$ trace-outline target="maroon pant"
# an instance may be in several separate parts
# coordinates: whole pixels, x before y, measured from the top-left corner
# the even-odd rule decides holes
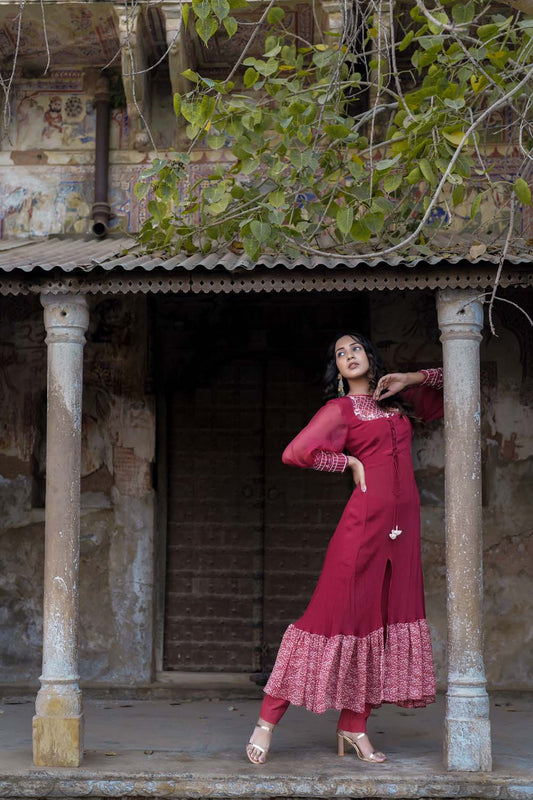
[[[337,729],[350,732],[366,732],[366,723],[371,711],[371,706],[366,704],[364,713],[359,714],[348,709],[341,710]],[[287,709],[290,704],[289,701],[278,698],[265,694],[259,714],[260,718],[272,724],[277,724]]]
[[[365,711],[362,713],[357,713],[345,708],[341,711],[338,723],[338,729],[350,732],[366,732],[366,724],[372,708],[369,704],[365,704]],[[277,724],[287,709],[290,704],[289,701],[278,698],[265,694],[260,711],[260,718],[272,724]],[[386,569],[381,601],[381,612],[384,630],[386,631],[388,619],[388,598],[391,576],[390,561]]]

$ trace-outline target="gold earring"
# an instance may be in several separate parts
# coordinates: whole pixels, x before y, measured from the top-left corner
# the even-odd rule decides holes
[[[345,395],[343,379],[342,376],[339,371],[338,375],[337,394],[339,397],[343,397]]]

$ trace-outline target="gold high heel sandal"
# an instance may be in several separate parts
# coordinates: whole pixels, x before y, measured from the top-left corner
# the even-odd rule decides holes
[[[385,755],[379,751],[373,751],[369,756],[365,756],[356,741],[360,739],[367,734],[365,733],[361,733],[355,734],[353,739],[341,731],[337,731],[338,756],[345,756],[344,747],[344,743],[346,742],[353,747],[359,759],[366,762],[376,764],[383,763],[387,760]]]
[[[269,747],[264,748],[256,744],[252,741],[253,733],[246,747],[246,752],[247,756],[251,763],[258,765],[263,765],[266,761],[266,756],[269,750]],[[251,752],[248,748],[254,748],[258,750],[265,756],[265,760],[263,761],[256,760],[251,757]],[[275,726],[269,727],[265,725],[257,723],[254,729],[259,728],[266,731],[272,733]]]

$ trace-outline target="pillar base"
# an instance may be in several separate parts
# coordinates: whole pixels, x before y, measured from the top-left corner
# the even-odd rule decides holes
[[[489,716],[489,702],[488,695],[483,691],[478,691],[468,695],[447,695],[447,702],[444,737],[444,755],[445,765],[448,770],[471,771],[488,771],[492,770],[491,745],[491,730]]]
[[[33,719],[33,757],[35,766],[64,767],[77,767],[81,765],[83,757],[83,746],[84,720],[83,715],[71,717],[44,717],[35,715]]]

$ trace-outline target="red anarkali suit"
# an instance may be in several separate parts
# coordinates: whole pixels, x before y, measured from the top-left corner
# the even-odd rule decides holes
[[[368,395],[350,395],[328,401],[287,447],[282,461],[293,466],[336,472],[344,471],[349,464],[343,450],[361,460],[365,470],[367,492],[354,489],[330,542],[317,586],[304,615],[286,630],[265,693],[321,714],[328,708],[347,709],[359,713],[387,702],[406,707],[423,706],[435,700],[435,684],[430,635],[425,615],[421,559],[419,498],[414,476],[410,449],[412,433],[411,420],[396,410],[382,408]],[[442,369],[426,370],[423,384],[405,390],[401,395],[414,407],[415,415],[426,422],[442,417]]]

